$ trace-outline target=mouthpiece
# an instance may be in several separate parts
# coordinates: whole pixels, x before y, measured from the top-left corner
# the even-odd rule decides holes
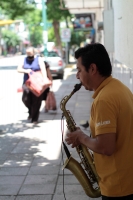
[[[74,87],[73,93],[74,92],[75,93],[76,92],[81,88],[82,84],[83,83],[78,83],[80,84],[76,84]]]

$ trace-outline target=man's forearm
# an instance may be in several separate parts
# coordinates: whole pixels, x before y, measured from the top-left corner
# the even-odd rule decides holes
[[[81,133],[81,136],[79,133],[79,142],[83,144],[89,148],[93,151],[99,154],[103,154],[104,155],[109,156],[113,155],[116,150],[116,133],[109,133],[98,135],[94,138],[90,138],[90,137],[83,133]]]
[[[97,139],[98,138],[92,138],[84,134],[84,136],[83,134],[81,138],[80,139],[80,143],[81,143],[87,147],[94,152],[100,154],[105,154],[104,151],[104,150],[101,144],[100,145]]]

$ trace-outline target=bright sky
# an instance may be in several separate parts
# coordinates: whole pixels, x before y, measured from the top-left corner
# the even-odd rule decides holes
[[[37,2],[37,7],[38,9],[42,9],[42,0],[35,0],[36,4]],[[44,0],[44,2],[47,2],[47,0]]]

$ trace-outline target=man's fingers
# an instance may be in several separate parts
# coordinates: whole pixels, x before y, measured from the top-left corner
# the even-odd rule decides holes
[[[66,142],[69,141],[69,138],[66,138],[65,140]]]
[[[80,127],[76,127],[78,131],[79,129],[80,131]]]
[[[70,141],[65,142],[69,145],[72,144]]]
[[[70,140],[71,139],[67,138],[65,140],[69,146],[70,143],[71,144]]]
[[[71,147],[74,148],[75,146],[73,143]]]

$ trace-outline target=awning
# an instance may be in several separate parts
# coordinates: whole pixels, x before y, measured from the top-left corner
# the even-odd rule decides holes
[[[63,9],[67,9],[69,10],[71,14],[88,13],[92,13],[96,12],[97,9],[102,9],[103,7],[103,0],[75,0],[77,1],[73,0],[60,0],[61,4],[61,6]],[[64,1],[64,5],[63,3]]]
[[[0,26],[9,25],[15,22],[14,20],[0,20]]]

